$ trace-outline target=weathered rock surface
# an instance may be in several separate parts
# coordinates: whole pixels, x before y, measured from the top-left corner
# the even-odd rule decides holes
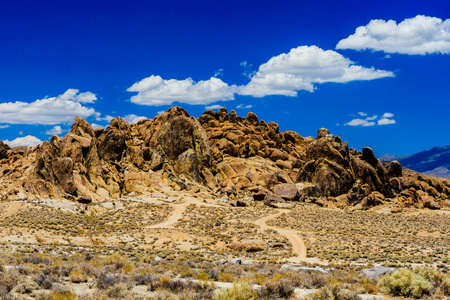
[[[376,266],[371,268],[361,270],[360,275],[368,278],[374,281],[376,281],[382,276],[389,273],[390,274],[396,271],[396,269],[395,268],[380,266]]]
[[[130,124],[119,117],[112,120],[107,128],[94,130],[88,122],[77,116],[69,133],[61,139],[56,136],[36,147],[17,147],[12,149],[0,141],[0,197],[9,199],[36,198],[66,198],[86,204],[103,199],[150,193],[163,190],[192,191],[208,190],[212,197],[230,197],[236,204],[241,197],[252,198],[257,201],[264,200],[268,206],[278,207],[282,201],[306,201],[325,206],[353,206],[357,209],[367,209],[376,205],[393,204],[398,208],[411,206],[435,209],[443,208],[450,198],[450,185],[448,181],[404,170],[399,162],[381,163],[370,148],[364,148],[360,151],[349,148],[347,143],[324,128],[319,129],[316,139],[302,136],[292,131],[280,132],[278,124],[261,120],[254,113],[248,113],[245,118],[221,108],[218,112],[207,110],[197,120],[180,107],[174,107],[153,119],[142,120],[135,124]]]

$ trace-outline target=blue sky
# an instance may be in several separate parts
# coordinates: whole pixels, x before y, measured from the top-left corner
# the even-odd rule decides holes
[[[63,136],[68,132],[75,116],[80,115],[96,127],[105,127],[111,117],[120,116],[131,122],[143,117],[151,118],[172,106],[180,105],[197,118],[208,107],[216,108],[222,106],[244,116],[251,110],[262,119],[279,123],[281,130],[294,130],[304,136],[315,136],[318,128],[325,127],[349,142],[349,146],[358,149],[364,146],[371,146],[377,155],[385,154],[402,155],[450,144],[450,86],[449,81],[450,59],[450,3],[443,1],[360,1],[0,1],[0,138],[13,146],[23,144],[32,145],[50,138],[52,134]]]

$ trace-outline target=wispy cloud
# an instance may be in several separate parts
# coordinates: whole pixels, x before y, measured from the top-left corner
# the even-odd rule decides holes
[[[241,73],[242,76],[250,78],[257,72],[251,69],[253,65],[248,63],[247,61],[244,61],[240,63],[240,66],[244,69]]]
[[[236,108],[238,109],[242,109],[243,108],[248,109],[254,107],[251,105],[246,105],[244,106],[243,104],[239,104]]]
[[[218,78],[216,77],[221,77],[223,75],[224,69],[220,69],[216,71],[215,70],[213,77]]]
[[[221,105],[209,105],[211,106],[206,106],[205,109],[210,110],[217,110],[221,108],[223,106]]]
[[[99,115],[95,118],[97,122],[98,121],[105,121],[110,122],[113,118],[114,120],[114,117],[110,115],[105,115],[107,116],[102,117]]]
[[[414,54],[424,55],[433,53],[450,54],[450,18],[444,21],[439,18],[419,15],[413,18],[407,18],[398,24],[393,20],[384,21],[379,19],[371,20],[367,25],[358,27],[354,34],[338,42],[336,49],[345,49],[383,51],[387,53]]]
[[[107,127],[105,125],[95,124],[97,123],[93,123],[90,125],[94,128],[93,129],[103,128]]]
[[[0,125],[0,129],[8,128],[11,126],[7,125]]]

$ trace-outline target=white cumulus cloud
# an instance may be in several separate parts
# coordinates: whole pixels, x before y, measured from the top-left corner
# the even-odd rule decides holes
[[[4,140],[4,143],[8,144],[10,147],[25,146],[35,146],[42,143],[42,141],[37,138],[37,137],[29,135],[28,135],[24,137],[19,137],[11,141],[7,140]]]
[[[0,119],[2,123],[15,124],[31,124],[52,125],[72,122],[76,116],[86,118],[95,114],[96,113],[94,109],[82,105],[81,103],[91,103],[96,95],[89,92],[79,94],[77,89],[69,89],[64,94],[54,97],[35,100],[34,102],[24,102],[20,101],[12,102],[0,103]]]
[[[82,103],[94,103],[97,99],[97,98],[94,93],[89,92],[85,92],[81,93],[80,94],[78,89],[68,89],[65,93],[60,96],[61,99],[74,101]]]
[[[195,82],[190,78],[182,80],[171,79],[165,80],[159,76],[152,75],[137,82],[126,90],[130,92],[138,92],[138,94],[131,97],[130,101],[135,104],[155,106],[166,105],[170,105],[174,102],[190,104],[207,104],[219,101],[234,100],[235,86],[230,86],[218,78],[213,77],[208,80]]]
[[[126,115],[123,119],[131,124],[132,123],[136,123],[141,120],[146,119],[148,118],[144,116],[138,116],[134,114],[128,114],[130,115]]]
[[[450,54],[450,18],[444,21],[439,18],[419,15],[413,18],[409,18],[404,20],[398,24],[392,19],[387,21],[378,19],[372,20],[365,26],[361,26],[356,29],[355,33],[337,43],[336,49],[345,49],[383,51],[387,53],[416,54],[423,55],[433,53]]]
[[[237,90],[238,94],[243,95],[250,95],[256,97],[262,97],[268,95],[274,95],[297,96],[297,91],[301,90],[314,91],[316,84],[329,82],[344,83],[357,80],[370,80],[387,77],[395,77],[391,71],[377,70],[372,67],[367,68],[357,65],[351,60],[332,50],[324,50],[316,46],[300,46],[292,49],[289,53],[285,53],[272,57],[268,62],[261,65],[256,73],[251,77],[251,81],[246,86],[240,86]]]
[[[63,133],[63,131],[61,127],[62,126],[54,126],[53,128],[46,131],[45,134],[50,135],[58,135],[62,133]]]
[[[358,119],[354,119],[349,122],[345,123],[346,126],[361,126],[366,127],[373,126],[377,123],[368,120],[366,119],[362,119],[356,118]]]
[[[396,121],[393,119],[383,118],[379,120],[378,121],[378,125],[383,125],[396,124]]]
[[[358,115],[363,116],[367,116],[367,117],[363,119],[361,118],[356,118],[344,124],[346,126],[355,126],[370,127],[376,125],[383,125],[396,124],[395,120],[390,118],[394,117],[394,114],[387,112],[384,113],[381,118],[377,121],[376,120],[378,119],[378,115],[374,115],[368,118],[367,113],[362,112],[358,112]]]

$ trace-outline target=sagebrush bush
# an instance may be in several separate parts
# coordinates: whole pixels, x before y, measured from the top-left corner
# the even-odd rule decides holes
[[[69,275],[69,280],[74,283],[88,282],[88,278],[84,275],[82,271],[78,270],[73,270]]]
[[[261,289],[258,293],[259,297],[265,299],[290,299],[294,294],[295,287],[291,281],[286,279],[282,279],[278,281],[266,281]]]
[[[127,293],[127,286],[123,283],[119,283],[121,284],[117,284],[108,289],[106,293],[108,297],[113,298],[124,298]]]
[[[380,279],[377,285],[381,292],[395,296],[402,296],[419,298],[423,295],[429,293],[431,285],[424,277],[409,270],[405,269],[400,269],[391,274],[387,274]]]
[[[18,284],[19,280],[19,279],[16,275],[5,273],[1,273],[0,276],[0,299],[4,299],[9,292]]]
[[[96,284],[99,289],[106,289],[111,287],[119,283],[124,280],[121,277],[121,276],[114,274],[109,274],[105,272],[101,272],[97,277],[97,279]]]
[[[76,299],[77,296],[76,295],[71,289],[63,285],[59,284],[54,284],[52,288],[52,299],[55,300],[63,300],[63,299],[67,300]]]
[[[58,281],[52,275],[48,275],[43,272],[42,272],[38,275],[40,276],[35,277],[34,280],[42,289],[51,289],[53,284],[53,282],[54,282]]]
[[[329,299],[338,300],[357,300],[361,299],[356,292],[347,290],[345,289],[341,289],[340,285],[329,285],[323,287],[319,289],[310,296],[309,296],[304,299],[311,300],[331,300]]]
[[[257,298],[257,294],[252,288],[252,287],[247,284],[239,284],[235,283],[232,287],[218,292],[214,298],[214,300],[250,300],[255,299]]]
[[[159,282],[159,277],[151,274],[136,274],[134,277],[134,281],[135,281],[137,285],[149,285],[156,282]]]

